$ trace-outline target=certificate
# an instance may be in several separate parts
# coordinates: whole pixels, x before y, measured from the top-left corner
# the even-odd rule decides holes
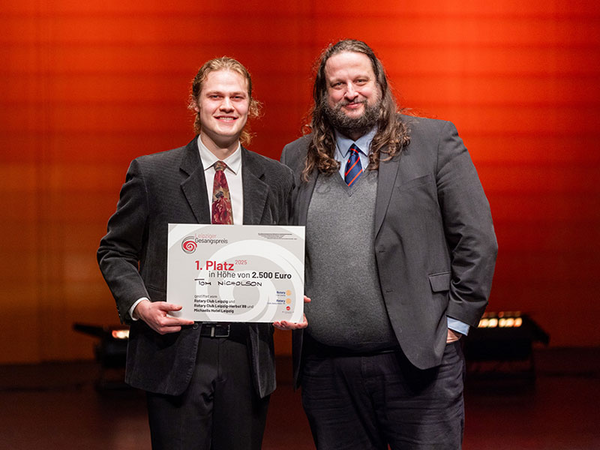
[[[182,310],[169,313],[170,316],[183,318],[200,322],[267,322],[282,321],[301,322],[303,318],[305,231],[304,226],[236,225],[169,224],[168,238],[167,301],[182,306]]]

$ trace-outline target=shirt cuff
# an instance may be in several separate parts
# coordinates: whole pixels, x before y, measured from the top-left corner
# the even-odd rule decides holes
[[[447,320],[448,328],[454,331],[463,335],[468,335],[469,329],[469,325],[458,320],[454,319],[450,317],[447,317]]]
[[[136,301],[128,311],[129,315],[133,321],[135,321],[140,320],[133,316],[133,313],[136,307],[141,301],[146,300],[150,301],[149,300],[147,297],[142,297]]]

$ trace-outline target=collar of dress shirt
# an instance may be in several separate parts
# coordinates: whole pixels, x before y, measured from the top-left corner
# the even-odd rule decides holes
[[[198,144],[201,160],[205,171],[212,167],[219,159],[203,144],[199,135],[198,137]],[[238,147],[230,156],[223,160],[227,165],[227,170],[231,170],[235,174],[237,175],[241,169],[242,160],[241,149],[241,144],[238,143]]]
[[[377,127],[373,127],[370,131],[365,134],[355,141],[343,135],[336,130],[335,133],[337,147],[337,151],[340,157],[339,160],[342,161],[346,160],[348,155],[349,149],[353,143],[360,149],[360,152],[367,156],[369,155],[371,143],[377,131]]]

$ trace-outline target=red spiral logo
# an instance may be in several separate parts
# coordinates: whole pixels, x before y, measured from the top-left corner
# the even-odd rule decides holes
[[[185,253],[190,254],[196,251],[197,245],[193,236],[189,237],[186,237],[182,242],[182,248]]]

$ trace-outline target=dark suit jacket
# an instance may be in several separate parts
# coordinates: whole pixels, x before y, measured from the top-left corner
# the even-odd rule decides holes
[[[410,127],[411,144],[392,160],[380,163],[375,214],[375,254],[382,293],[394,332],[404,353],[413,365],[421,369],[427,369],[440,364],[447,338],[447,315],[475,327],[486,307],[491,286],[497,251],[497,245],[489,205],[470,157],[453,124],[444,121],[402,116]],[[308,208],[317,176],[316,170],[307,182],[300,181],[310,137],[305,136],[284,147],[281,160],[293,170],[297,176],[293,218],[295,224],[306,225]],[[298,385],[303,331],[294,333],[294,371]]]
[[[126,380],[132,386],[159,394],[179,395],[187,388],[193,372],[199,340],[200,324],[186,327],[180,332],[161,336],[141,321],[132,322],[128,312],[135,301],[146,296],[152,301],[166,301],[167,239],[169,223],[210,223],[210,206],[196,137],[186,146],[165,152],[143,156],[132,161],[122,188],[116,212],[109,220],[107,234],[101,241],[98,253],[99,266],[116,301],[121,322],[131,322],[127,359]],[[293,176],[288,168],[277,162],[242,148],[242,171],[245,224],[276,224],[287,223],[293,186]],[[269,324],[252,324],[250,328],[250,349],[256,390],[262,398],[275,389],[275,372],[273,342],[273,327]]]

